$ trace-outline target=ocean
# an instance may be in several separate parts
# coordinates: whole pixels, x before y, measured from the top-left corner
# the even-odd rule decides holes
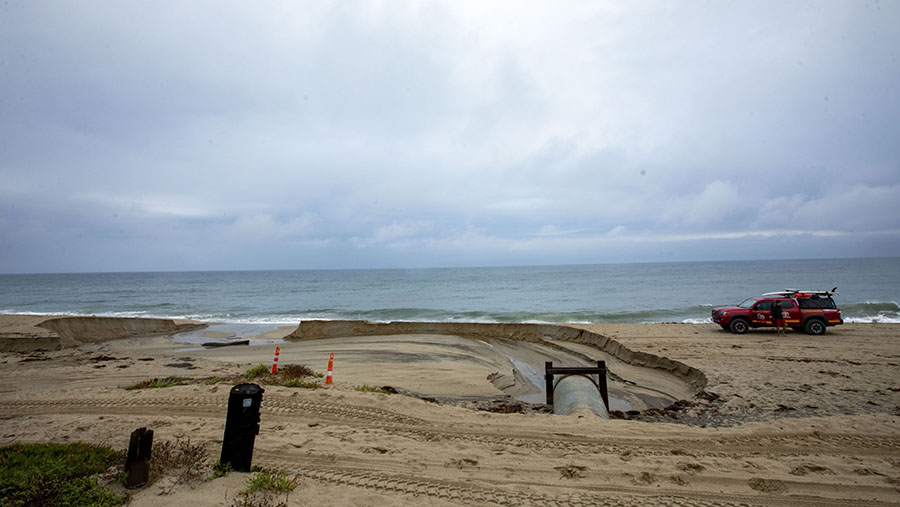
[[[360,319],[378,321],[428,321],[594,323],[708,322],[711,307],[739,303],[746,298],[785,288],[821,290],[839,287],[835,299],[847,322],[900,323],[900,258],[702,262],[468,268],[110,273],[0,275],[0,313],[97,315],[108,316],[180,318],[239,324],[294,324],[307,319]]]

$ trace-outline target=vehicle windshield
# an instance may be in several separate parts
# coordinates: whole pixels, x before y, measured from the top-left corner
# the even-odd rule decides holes
[[[758,300],[755,298],[749,298],[744,301],[738,305],[736,305],[742,308],[748,309]]]

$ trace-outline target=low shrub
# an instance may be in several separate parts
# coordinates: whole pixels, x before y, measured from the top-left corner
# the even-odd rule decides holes
[[[284,382],[284,387],[295,388],[302,388],[315,389],[320,387],[318,383],[314,381],[304,381],[297,379],[289,379]]]
[[[312,369],[304,365],[294,364],[287,364],[278,368],[277,373],[280,376],[286,379],[297,379],[305,377],[313,377],[317,375]]]
[[[131,386],[124,387],[127,390],[131,390],[151,388],[164,388],[182,384],[182,383],[193,380],[187,377],[179,377],[171,376],[160,379],[156,378],[149,380],[145,380]]]
[[[355,386],[355,390],[361,392],[368,392],[386,394],[392,394],[388,390],[378,387],[365,385]]]
[[[194,482],[204,479],[208,475],[207,452],[202,444],[194,444],[187,440],[178,439],[174,441],[165,441],[154,444],[150,458],[151,482],[164,475],[175,475],[175,484],[182,484]]]
[[[248,478],[248,492],[253,493],[261,491],[268,491],[276,493],[286,493],[292,491],[296,488],[296,479],[288,479],[286,475],[282,472],[259,471],[252,477]]]
[[[49,505],[96,506],[121,506],[127,500],[126,496],[115,493],[100,483],[99,477],[124,462],[124,453],[110,448],[82,443],[66,444],[17,444],[0,448],[0,505],[9,506]]]
[[[245,371],[244,378],[249,381],[254,379],[264,374],[269,372],[271,370],[266,366],[261,364],[253,367]]]
[[[226,476],[233,471],[231,463],[223,463],[220,461],[218,461],[214,464],[213,469],[212,478],[217,478]]]
[[[232,504],[232,507],[288,507],[287,499],[289,495],[296,487],[296,479],[288,479],[284,472],[258,471],[255,475],[247,480],[248,489],[241,492]],[[283,494],[283,500],[277,499]]]
[[[303,365],[293,364],[286,364],[288,365],[279,366],[276,374],[271,374],[271,368],[264,365],[257,365],[245,371],[242,378],[235,379],[235,383],[246,381],[254,381],[261,384],[276,385],[286,385],[289,387],[314,387],[308,383],[297,383],[296,381],[305,377],[314,377],[319,375],[308,367]]]

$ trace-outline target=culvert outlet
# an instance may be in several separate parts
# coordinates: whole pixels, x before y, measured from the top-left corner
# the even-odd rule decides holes
[[[607,408],[602,398],[600,391],[594,381],[583,375],[569,375],[562,378],[556,383],[553,394],[553,413],[560,415],[580,415],[591,414],[608,419],[609,415]]]

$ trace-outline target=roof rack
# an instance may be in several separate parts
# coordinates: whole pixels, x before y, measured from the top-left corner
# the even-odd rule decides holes
[[[763,296],[782,296],[789,297],[793,296],[800,297],[823,296],[831,296],[839,293],[836,292],[837,286],[830,290],[812,290],[790,289],[786,289],[783,291],[764,293]]]

